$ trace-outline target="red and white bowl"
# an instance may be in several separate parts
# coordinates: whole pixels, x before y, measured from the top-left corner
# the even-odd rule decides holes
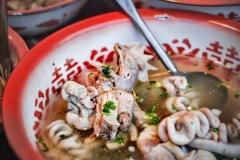
[[[29,160],[42,158],[38,151],[36,143],[40,124],[45,117],[47,112],[51,110],[51,105],[56,97],[60,95],[58,91],[67,80],[80,80],[85,77],[85,73],[93,70],[90,64],[95,61],[107,63],[111,63],[114,58],[113,46],[115,42],[125,44],[134,41],[139,42],[143,45],[148,45],[144,38],[135,28],[129,19],[121,12],[115,12],[98,16],[74,24],[54,33],[35,46],[20,62],[12,73],[5,90],[3,101],[3,116],[5,130],[10,143],[20,159]],[[203,13],[180,10],[164,9],[157,10],[143,9],[140,12],[147,25],[168,53],[171,53],[171,57],[175,57],[175,53],[188,59],[188,55],[200,57],[221,63],[235,70],[237,74],[240,70],[240,66],[239,62],[240,56],[240,24],[234,21],[220,17]],[[152,53],[148,46],[146,52]]]
[[[14,11],[8,10],[8,25],[20,34],[21,36],[26,37],[31,37],[47,33],[49,33],[56,30],[65,25],[78,15],[78,14],[87,1],[88,0],[65,0],[65,1],[46,7],[44,7],[32,10],[20,10]]]
[[[215,1],[209,0],[164,0],[166,1],[160,0],[133,0],[134,3],[137,8],[163,8],[180,9],[203,12],[216,15],[234,20],[238,22],[240,22],[240,1],[238,0],[213,0]]]

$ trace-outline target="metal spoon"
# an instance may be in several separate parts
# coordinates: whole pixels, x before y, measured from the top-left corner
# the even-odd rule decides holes
[[[177,75],[184,76],[187,78],[189,84],[193,86],[200,86],[199,90],[201,90],[201,94],[204,95],[209,95],[209,93],[214,91],[217,89],[216,88],[215,84],[222,84],[221,80],[215,76],[211,74],[207,74],[202,72],[191,72],[187,73],[179,72],[175,65],[155,38],[145,24],[142,19],[139,15],[134,5],[131,0],[116,0],[117,2],[125,13],[140,30],[149,44],[155,52],[159,58],[165,66],[173,75]],[[222,109],[225,105],[227,101],[228,97],[228,92],[227,87],[223,86],[219,88],[218,88],[217,92],[215,92],[215,95],[211,93],[211,98],[207,98],[212,100],[204,100],[204,106],[205,106],[211,109],[215,108],[218,109]],[[203,90],[201,86],[201,85],[195,83],[200,83],[205,86]],[[215,101],[214,106],[212,102],[214,98],[216,102]]]

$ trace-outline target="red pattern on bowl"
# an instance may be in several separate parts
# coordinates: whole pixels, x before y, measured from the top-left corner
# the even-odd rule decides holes
[[[126,43],[133,41],[139,41],[143,45],[147,45],[146,41],[136,30],[128,18],[123,13],[115,12],[96,17],[76,23],[61,30],[53,34],[35,46],[25,57],[19,64],[13,72],[8,82],[5,92],[3,102],[4,121],[6,133],[14,149],[21,159],[42,159],[36,146],[36,137],[39,136],[39,125],[45,114],[49,109],[54,98],[59,95],[63,84],[68,80],[80,80],[85,73],[94,69],[91,65],[92,62],[97,61],[111,64],[114,60],[114,53],[112,47],[115,42]],[[164,9],[158,10],[153,10],[145,9],[140,12],[147,24],[157,38],[161,40],[161,43],[169,54],[174,58],[176,53],[184,57],[185,61],[190,61],[188,56],[200,57],[210,60],[213,64],[216,62],[221,63],[235,70],[237,74],[240,70],[240,46],[235,43],[240,41],[240,24],[230,20],[216,16],[197,12]],[[149,46],[145,49],[145,54],[154,54]],[[16,129],[19,132],[11,132]],[[202,68],[201,70],[208,71]]]

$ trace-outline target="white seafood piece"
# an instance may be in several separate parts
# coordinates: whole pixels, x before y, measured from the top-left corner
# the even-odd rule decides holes
[[[104,139],[114,139],[119,129],[125,131],[123,130],[127,130],[132,120],[132,113],[135,101],[134,102],[134,97],[129,93],[125,91],[121,90],[108,90],[110,91],[102,92],[97,98],[96,117],[94,124],[94,131],[96,135],[96,137],[100,137]],[[116,108],[114,109],[110,109],[108,114],[107,114],[103,112],[104,106],[109,102],[111,102]]]
[[[157,146],[160,142],[160,140],[157,133],[157,126],[149,126],[147,127],[142,131],[137,139],[136,143],[138,148],[142,153],[146,155],[148,153],[152,150],[153,147]]]
[[[94,97],[98,95],[98,90],[93,87],[87,89],[86,87],[77,83],[73,81],[68,81],[63,85],[62,90],[62,98],[65,100],[70,101],[72,100],[71,97],[76,97],[77,101],[78,102],[84,106],[85,108],[90,109],[94,109],[95,107],[94,103],[91,101]],[[76,103],[75,105],[77,105]]]
[[[215,116],[213,116],[210,110],[206,108],[202,108],[197,111],[194,110],[186,112],[187,111],[182,111],[175,113],[171,116],[167,117],[161,121],[158,127],[158,134],[160,138],[163,142],[165,142],[169,141],[169,140],[178,145],[185,145],[192,141],[195,137],[199,137],[201,138],[206,137],[207,134],[210,127],[215,128],[219,128],[219,123],[218,125],[219,120],[217,121]],[[201,110],[202,112],[199,111]]]
[[[158,69],[154,67],[149,64],[148,63],[148,59],[149,60],[154,56],[145,55],[143,54],[144,50],[144,47],[139,47],[139,43],[131,43],[127,45],[120,45],[119,43],[115,43],[114,48],[114,50],[117,56],[116,70],[110,68],[108,78],[105,78],[103,71],[103,67],[107,66],[99,62],[95,62],[91,65],[95,66],[98,71],[98,72],[102,74],[102,76],[98,76],[97,81],[96,79],[94,83],[94,77],[96,77],[95,73],[89,77],[87,77],[88,84],[95,84],[97,88],[106,91],[105,89],[111,90],[110,89],[124,90],[128,92],[132,91],[136,83],[137,79],[144,82],[148,80],[148,70],[154,70]]]
[[[132,141],[136,141],[138,136],[138,131],[136,126],[132,123],[131,123],[128,130],[129,132],[131,142]]]
[[[72,112],[68,112],[66,115],[66,120],[69,125],[73,125],[76,129],[83,130],[88,130],[92,128],[93,128],[94,121],[95,117],[93,116],[81,116],[78,114]]]
[[[149,160],[187,160],[203,160],[207,158],[207,159],[212,160],[216,160],[216,159],[213,154],[207,151],[201,150],[194,150],[186,154],[182,151],[180,147],[170,141],[167,141],[169,142],[159,144],[155,147],[146,155],[146,159]]]
[[[47,126],[47,130],[49,131],[49,138],[52,139],[53,143],[56,145],[58,145],[62,138],[62,136],[67,137],[72,135],[73,133],[73,131],[71,127],[62,120],[58,120],[51,123],[51,124]]]
[[[57,120],[48,125],[46,129],[47,129],[49,133],[48,135],[50,139],[56,147],[61,149],[63,150],[67,150],[69,155],[75,156],[76,157],[78,156],[82,158],[86,157],[90,158],[91,156],[89,153],[89,151],[83,148],[83,145],[79,138],[80,138],[78,134],[74,134],[73,131],[73,130],[65,121],[61,120]],[[82,155],[83,154],[85,155]]]
[[[114,150],[124,148],[127,143],[129,142],[129,134],[126,132],[121,132],[116,136],[119,137],[120,137],[124,139],[124,142],[120,144],[119,143],[114,140],[116,139],[106,141],[106,148],[109,150]]]
[[[79,136],[80,135],[75,134],[70,137],[64,139],[60,141],[60,144],[59,142],[58,147],[62,149],[67,149],[65,148],[70,149],[77,149],[81,147],[82,145],[82,144],[79,140],[78,142]]]
[[[91,73],[87,73],[86,78],[86,85],[89,86],[95,86],[97,89],[99,93],[110,90],[115,89],[114,86],[114,80],[111,78],[106,78],[102,73],[98,72],[89,72]],[[100,66],[98,67],[102,66],[102,64],[98,62],[92,64],[95,65],[93,64]]]
[[[162,80],[162,85],[166,90],[167,93],[172,96],[176,95],[178,91],[181,91],[186,89],[187,87],[187,79],[185,77],[181,76],[169,76],[171,77],[167,77]]]
[[[202,112],[207,118],[209,122],[211,128],[218,128],[220,124],[220,121],[218,117],[214,116],[212,112],[207,108],[203,108],[205,107],[198,109],[198,111]]]
[[[216,109],[212,109],[211,111],[214,116],[219,117],[222,112],[221,110]]]
[[[136,102],[134,103],[133,112],[133,121],[136,126],[140,126],[142,127],[147,126],[147,119],[148,117],[145,112],[141,110]]]
[[[232,158],[240,159],[240,143],[225,143],[218,141],[209,140],[207,139],[196,138],[188,144],[189,146],[200,149],[205,150],[219,154]]]
[[[131,54],[137,62],[138,64],[139,69],[138,78],[141,82],[145,82],[149,80],[148,77],[148,70],[157,70],[157,68],[149,64],[148,61],[154,57],[153,55],[148,55],[144,54],[144,49],[145,51],[146,46],[139,46],[140,43],[138,42],[132,42],[124,46],[129,49]]]

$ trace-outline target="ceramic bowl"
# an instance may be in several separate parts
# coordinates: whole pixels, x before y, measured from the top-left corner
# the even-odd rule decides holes
[[[14,30],[9,27],[8,28],[8,32],[9,48],[10,60],[11,60],[13,67],[13,69],[22,58],[29,50],[26,44],[23,40]],[[0,110],[0,124],[2,124],[2,120],[1,109]],[[8,77],[4,77],[5,82],[7,80],[6,78]],[[1,101],[2,99],[2,92],[1,94]]]
[[[240,22],[240,3],[238,0],[226,1],[228,0],[212,1],[208,1],[206,0],[202,1],[193,0],[195,1],[189,0],[168,0],[164,1],[160,0],[133,0],[134,3],[137,8],[163,8],[182,9],[186,10],[197,11],[212,14],[227,18]]]
[[[7,136],[14,150],[21,159],[29,160],[34,159],[43,159],[37,146],[41,123],[48,117],[49,113],[54,114],[54,105],[56,98],[61,95],[59,91],[65,82],[69,80],[84,81],[85,74],[94,70],[90,63],[97,61],[109,64],[114,62],[115,57],[113,50],[113,45],[117,42],[125,44],[135,41],[147,46],[145,54],[153,54],[146,41],[126,16],[121,12],[113,12],[111,13],[102,15],[78,22],[54,33],[36,45],[19,63],[11,75],[7,84],[3,100],[3,111],[4,125]],[[141,9],[140,12],[144,20],[159,42],[175,61],[179,63],[183,63],[188,66],[183,69],[186,71],[193,68],[195,61],[191,62],[190,57],[198,57],[207,59],[211,62],[223,64],[234,71],[232,76],[236,76],[240,70],[239,60],[240,58],[240,24],[234,21],[217,16],[198,12],[168,9]],[[200,66],[195,69],[209,72],[205,66]],[[225,74],[217,69],[210,72],[219,75]],[[178,56],[182,56],[183,58],[178,60]]]
[[[9,26],[8,30],[9,40],[9,44],[10,58],[12,62],[14,68],[17,64],[29,50],[28,47],[25,42],[20,36],[20,35],[11,28]]]
[[[20,34],[21,36],[26,37],[31,37],[51,32],[65,25],[69,22],[75,17],[77,16],[81,9],[87,1],[88,0],[65,0],[65,1],[57,4],[46,7],[39,8],[34,10],[21,10],[13,11],[9,10],[8,13],[8,25]]]

